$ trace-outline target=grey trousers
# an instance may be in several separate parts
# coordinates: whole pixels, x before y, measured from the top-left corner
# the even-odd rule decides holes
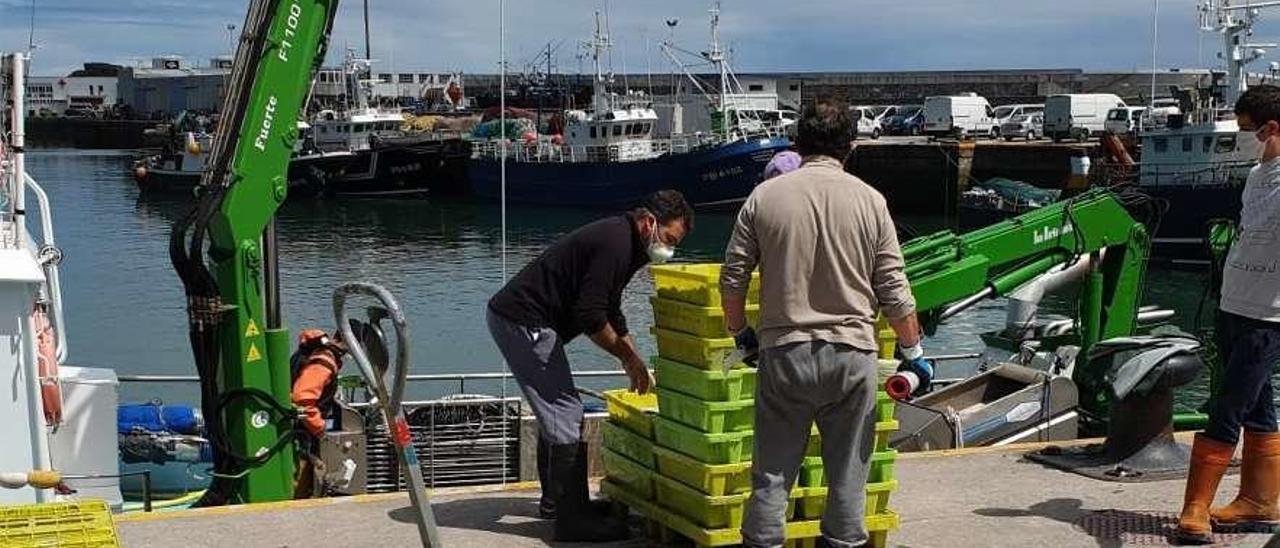
[[[794,485],[802,463],[811,426],[816,422],[822,438],[822,456],[829,489],[820,531],[829,544],[840,548],[864,545],[868,538],[864,524],[865,488],[874,441],[876,377],[876,354],[845,345],[816,341],[792,344],[761,350],[755,406],[755,438],[751,496],[748,502],[742,533],[745,546],[779,547],[783,545],[789,492]]]
[[[583,417],[583,408],[562,343],[554,329],[524,327],[487,310],[486,319],[490,333],[529,403],[539,423],[542,438],[554,446],[580,442]]]

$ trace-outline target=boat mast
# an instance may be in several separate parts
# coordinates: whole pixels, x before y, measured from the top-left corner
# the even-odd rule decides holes
[[[364,28],[365,50],[365,59],[372,59],[371,50],[369,16],[369,4],[368,0],[363,0],[363,18]]]
[[[724,139],[728,140],[729,135],[727,93],[728,89],[727,78],[727,70],[724,53],[720,46],[718,29],[720,13],[720,1],[717,0],[710,9],[711,19],[710,25],[711,29],[711,43],[707,58],[717,67],[719,74],[720,94],[719,107],[721,114],[721,127]]]
[[[593,82],[593,107],[595,115],[601,115],[613,108],[610,104],[607,88],[608,82],[603,74],[602,63],[603,55],[611,45],[607,27],[602,27],[600,11],[596,10],[595,15],[595,31],[591,45],[595,72],[595,78]]]
[[[1267,49],[1273,49],[1280,45],[1275,43],[1251,43],[1247,41],[1252,34],[1254,25],[1260,17],[1262,8],[1280,7],[1280,0],[1273,0],[1242,5],[1232,5],[1232,0],[1204,0],[1201,8],[1202,28],[1208,31],[1221,32],[1224,42],[1223,51],[1227,65],[1227,89],[1224,99],[1228,105],[1234,104],[1241,94],[1248,89],[1246,65],[1263,57]]]

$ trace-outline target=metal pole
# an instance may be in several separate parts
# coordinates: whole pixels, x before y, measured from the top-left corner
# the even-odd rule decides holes
[[[1157,83],[1157,73],[1158,31],[1159,0],[1153,0],[1152,39],[1152,62],[1151,87],[1149,101],[1149,107],[1154,109],[1154,105]]]
[[[14,183],[12,188],[14,195],[14,213],[16,241],[21,245],[25,238],[25,180],[26,176],[25,163],[25,118],[26,114],[25,99],[25,54],[20,52],[12,55],[12,101],[13,107],[11,145],[13,155]]]
[[[505,97],[506,85],[505,24],[505,0],[500,0],[499,32],[500,36],[500,135],[500,197],[501,219],[501,244],[502,282],[506,283],[508,271],[506,250],[508,245],[507,238],[506,172],[507,150],[506,104]]]
[[[371,53],[371,49],[369,23],[369,4],[368,0],[364,0],[363,5],[363,16],[364,28],[365,48],[366,52],[365,59],[370,60],[372,59]]]
[[[143,479],[143,492],[144,512],[148,513],[152,512],[152,486],[151,471],[149,470],[142,471]]]

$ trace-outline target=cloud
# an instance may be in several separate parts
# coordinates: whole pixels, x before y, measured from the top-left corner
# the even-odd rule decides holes
[[[1151,2],[1102,0],[909,0],[813,0],[788,3],[775,0],[725,0],[721,38],[731,50],[735,66],[741,71],[1023,68],[1145,69],[1151,67]],[[242,25],[245,2],[168,0],[0,0],[0,51],[24,47],[28,37],[31,1],[36,1],[35,70],[41,74],[62,74],[87,61],[127,62],[175,52],[198,61],[229,50],[226,24]],[[372,49],[380,70],[496,72],[499,54],[499,0],[371,0]],[[616,72],[670,72],[671,66],[655,48],[669,36],[691,51],[706,49],[708,2],[697,0],[614,0],[607,8],[613,40],[612,65]],[[555,70],[569,73],[590,65],[580,45],[591,36],[592,12],[604,6],[599,0],[509,0],[506,13],[508,65],[518,71],[549,43],[555,45]],[[1214,63],[1219,44],[1216,37],[1197,33],[1194,0],[1160,0],[1160,67],[1191,67]],[[329,60],[336,61],[347,46],[363,50],[362,1],[342,1]],[[1268,11],[1256,34],[1261,40],[1280,38],[1280,11]],[[674,31],[667,29],[665,19],[680,20]]]

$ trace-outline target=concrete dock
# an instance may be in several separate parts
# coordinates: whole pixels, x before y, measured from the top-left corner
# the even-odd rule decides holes
[[[901,486],[893,495],[889,507],[901,515],[901,528],[890,535],[889,546],[930,547],[1054,546],[1060,547],[1166,546],[1182,500],[1183,480],[1142,483],[1101,482],[1022,460],[1022,454],[1036,446],[1023,446],[900,456],[896,474]],[[116,518],[119,532],[126,547],[174,546],[254,548],[352,546],[414,546],[419,541],[406,494],[388,494],[122,516]],[[501,547],[548,546],[550,523],[536,519],[536,483],[488,489],[444,490],[433,493],[433,504],[446,547]],[[1219,535],[1219,546],[1252,547],[1268,546],[1269,535]],[[637,538],[614,546],[650,546],[658,543],[644,537],[641,518],[634,519]],[[1239,486],[1237,476],[1226,477],[1219,491],[1219,503],[1229,500]]]

